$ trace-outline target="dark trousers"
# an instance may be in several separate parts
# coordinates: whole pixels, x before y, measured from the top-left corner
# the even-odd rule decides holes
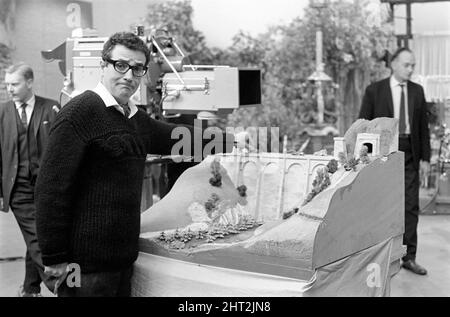
[[[131,293],[131,281],[133,270],[132,266],[121,271],[109,272],[81,273],[80,280],[80,287],[73,286],[69,286],[68,279],[71,279],[69,274],[67,278],[58,288],[57,293],[59,297],[130,297]]]
[[[53,277],[47,276],[44,272],[44,267],[42,263],[41,253],[38,244],[36,230],[36,220],[35,215],[36,211],[34,203],[34,186],[31,185],[31,182],[20,182],[15,185],[11,196],[10,205],[12,211],[20,228],[22,234],[26,244],[25,265],[25,275],[23,287],[23,290],[28,293],[39,293],[41,289],[40,285],[42,281],[47,286],[49,290],[53,292],[55,280]]]
[[[417,229],[419,213],[419,187],[420,183],[418,170],[414,165],[410,138],[399,138],[399,150],[404,152],[405,158],[405,230],[403,238],[403,244],[407,246],[407,254],[401,259],[404,261],[415,260],[417,247]]]

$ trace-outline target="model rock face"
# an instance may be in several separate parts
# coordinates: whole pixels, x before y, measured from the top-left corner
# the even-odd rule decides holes
[[[386,118],[377,118],[371,121],[363,119],[359,119],[353,123],[351,127],[347,131],[344,136],[345,142],[347,146],[347,154],[353,154],[354,152],[356,139],[358,134],[363,133],[371,133],[380,135],[380,155],[387,155],[398,150],[398,119]]]
[[[179,178],[171,190],[165,197],[142,214],[141,219],[141,233],[174,230],[184,231],[189,230],[193,232],[207,231],[213,228],[217,229],[221,226],[223,230],[239,231],[242,224],[248,224],[252,221],[244,207],[248,203],[243,195],[244,187],[236,188],[225,169],[221,166],[219,161],[208,158],[201,163],[185,171]]]

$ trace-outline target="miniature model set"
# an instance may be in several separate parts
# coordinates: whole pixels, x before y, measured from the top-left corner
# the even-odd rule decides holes
[[[304,281],[315,281],[316,289],[321,289],[317,277],[321,270],[337,262],[355,258],[362,252],[387,245],[390,251],[383,260],[385,277],[382,290],[376,291],[366,287],[369,295],[388,293],[389,278],[398,271],[401,256],[404,251],[402,245],[404,200],[398,198],[403,196],[403,154],[398,152],[397,119],[380,118],[371,121],[357,120],[342,138],[335,138],[335,150],[333,155],[295,155],[284,153],[243,153],[238,151],[209,157],[200,164],[185,171],[177,181],[169,194],[142,214],[140,242],[143,260],[146,254],[196,264],[282,277]],[[363,264],[350,261],[349,269]],[[139,258],[137,264],[138,271],[141,262]],[[351,287],[346,294],[352,294]]]

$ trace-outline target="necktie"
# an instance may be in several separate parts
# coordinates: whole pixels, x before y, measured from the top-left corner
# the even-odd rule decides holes
[[[128,118],[131,111],[129,105],[127,104],[123,104],[121,105],[120,105],[124,111],[124,114],[126,118]]]
[[[21,111],[21,121],[24,127],[26,128],[27,126],[27,115],[25,109],[27,105],[28,104],[24,103],[21,106],[22,110]]]
[[[400,84],[401,90],[400,106],[399,125],[399,134],[404,134],[406,130],[405,111],[406,106],[405,105],[405,101],[404,84]]]

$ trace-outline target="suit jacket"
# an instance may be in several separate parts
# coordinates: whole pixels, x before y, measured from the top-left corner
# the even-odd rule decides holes
[[[410,129],[412,150],[414,165],[418,170],[420,161],[430,161],[430,140],[428,122],[428,117],[426,103],[423,88],[417,84],[410,81],[407,82],[408,96],[408,109]],[[388,117],[393,118],[394,111],[393,108],[392,94],[390,86],[390,78],[388,78],[369,85],[366,89],[359,115],[359,118],[371,120],[380,117]]]
[[[0,104],[0,193],[0,197],[3,197],[4,209],[6,213],[9,209],[9,203],[12,190],[16,179],[19,160],[18,155],[18,139],[16,107],[13,101]],[[57,101],[37,96],[35,96],[35,104],[32,116],[33,118],[33,124],[29,128],[34,129],[33,134],[36,139],[38,158],[40,163],[48,139],[48,135],[51,125],[55,118],[57,113],[52,107],[56,105],[59,109],[59,104]]]

